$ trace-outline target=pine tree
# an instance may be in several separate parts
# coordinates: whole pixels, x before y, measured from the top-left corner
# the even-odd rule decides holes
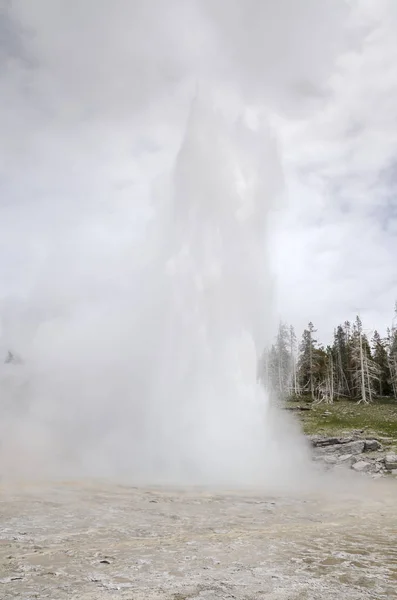
[[[387,333],[386,344],[388,356],[388,361],[390,373],[390,383],[394,397],[397,399],[397,326],[396,322],[397,318],[397,303],[396,301],[393,320],[391,329],[388,328]]]
[[[288,326],[284,323],[280,321],[276,340],[277,368],[278,390],[280,397],[285,397],[290,390],[290,383],[292,368],[291,354],[289,348],[290,347],[289,330]]]
[[[277,393],[279,386],[279,366],[278,353],[275,344],[273,344],[270,349],[268,353],[268,390]]]
[[[22,360],[20,356],[9,350],[8,349],[7,355],[4,361],[4,364],[22,364],[23,361]]]
[[[377,330],[375,329],[372,340],[372,355],[374,363],[378,366],[379,374],[379,378],[375,386],[378,396],[390,396],[392,392],[390,367],[389,364],[386,340],[383,340]]]
[[[379,368],[376,363],[372,360],[370,346],[367,337],[363,331],[361,319],[357,316],[353,328],[352,335],[350,340],[354,393],[359,402],[370,403],[376,395],[376,390],[375,385],[379,378]]]
[[[291,392],[291,379],[293,375],[293,362],[291,352],[291,332],[289,327],[285,324],[280,322],[275,342],[270,348],[265,350],[261,358],[258,377],[262,382],[269,392],[275,393],[281,399],[286,398]]]
[[[263,384],[265,388],[267,387],[268,377],[268,351],[265,347],[257,363],[257,370],[256,374],[257,378],[257,381]]]
[[[258,377],[269,391],[279,398],[301,394],[310,394],[313,400],[331,402],[341,397],[368,403],[372,402],[377,396],[394,396],[397,400],[397,303],[392,327],[388,329],[386,337],[382,338],[378,331],[374,331],[370,342],[364,330],[361,320],[358,315],[352,325],[348,320],[335,328],[332,344],[324,349],[315,338],[316,330],[311,322],[304,331],[298,349],[294,328],[281,322],[273,345],[264,351],[258,366]],[[13,358],[11,353],[7,358],[7,362]]]
[[[9,349],[6,358],[4,362],[6,364],[14,363],[15,359],[14,355]]]
[[[332,349],[332,355],[334,364],[335,378],[335,394],[339,397],[343,396],[350,397],[349,372],[349,345],[348,347],[349,340],[347,336],[347,328],[339,325],[334,332],[334,339]]]
[[[321,348],[315,350],[317,358],[317,373],[318,383],[317,388],[318,402],[322,402],[333,403],[335,396],[336,371],[335,369],[334,350],[329,346],[325,350]]]
[[[307,329],[304,330],[301,343],[299,349],[299,358],[298,363],[299,379],[302,390],[310,393],[313,400],[315,399],[315,384],[316,386],[315,378],[316,354],[316,347],[317,341],[312,335],[318,330],[315,330],[312,322],[310,322]]]
[[[345,372],[347,380],[348,394],[349,398],[353,398],[355,393],[355,380],[354,376],[353,353],[353,329],[350,321],[345,321],[344,326],[345,337],[346,343],[346,370]]]
[[[293,326],[290,326],[289,331],[290,354],[291,360],[291,389],[290,394],[292,391],[295,396],[300,395],[300,388],[298,380],[297,367],[297,340],[294,328]]]
[[[390,328],[388,328],[385,342],[386,348],[388,365],[390,374],[390,385],[392,394],[397,400],[397,354],[394,350],[395,344],[395,337],[397,337]]]

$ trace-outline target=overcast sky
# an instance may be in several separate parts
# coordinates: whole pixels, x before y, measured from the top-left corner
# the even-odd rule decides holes
[[[280,315],[300,329],[311,319],[325,341],[335,325],[360,312],[368,329],[390,325],[397,292],[397,201],[395,196],[397,168],[397,3],[393,0],[168,0],[0,0],[0,297],[4,316],[33,300],[34,311],[50,311],[66,305],[88,289],[93,296],[131,292],[131,269],[136,257],[129,249],[140,233],[151,185],[170,169],[182,135],[191,100],[199,84],[214,86],[232,103],[233,98],[268,116],[278,140],[288,195],[273,233],[271,258],[277,277],[277,308]]]

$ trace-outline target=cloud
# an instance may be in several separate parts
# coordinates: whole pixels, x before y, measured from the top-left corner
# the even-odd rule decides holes
[[[280,251],[279,271],[284,274],[280,296],[283,300],[281,311],[289,312],[292,319],[304,326],[303,318],[315,320],[326,340],[331,335],[333,327],[360,312],[368,329],[379,328],[383,331],[390,324],[397,291],[397,279],[394,265],[397,248],[396,229],[396,191],[395,164],[397,148],[397,110],[394,99],[397,93],[397,77],[394,66],[397,56],[397,45],[394,33],[397,14],[395,3],[354,2],[349,25],[356,34],[354,46],[339,56],[327,85],[329,96],[319,111],[295,123],[284,122],[284,146],[286,150],[286,163],[294,188],[288,224],[282,238],[284,247]],[[299,292],[296,306],[289,305],[287,292],[291,282]],[[295,249],[287,242],[294,239]]]
[[[2,134],[0,145],[3,168],[1,175],[1,240],[3,260],[0,266],[3,284],[0,296],[28,294],[49,254],[62,240],[75,239],[68,251],[92,262],[93,244],[113,253],[113,265],[123,251],[129,235],[144,213],[150,192],[150,181],[171,166],[197,82],[216,87],[223,100],[237,96],[237,108],[242,100],[277,116],[272,120],[283,141],[283,158],[290,195],[289,211],[278,237],[280,260],[280,310],[301,326],[309,317],[317,320],[325,331],[329,331],[330,306],[342,305],[335,318],[371,303],[360,294],[362,285],[373,289],[374,277],[390,267],[394,250],[395,214],[393,165],[395,160],[395,75],[396,45],[393,32],[397,13],[393,2],[318,2],[307,0],[299,8],[291,0],[238,2],[234,1],[168,2],[90,2],[71,4],[65,0],[39,0],[34,4],[21,0],[3,4],[0,16],[2,70],[0,123]],[[379,291],[373,299],[379,323],[385,323],[395,289],[392,274],[375,286]],[[289,281],[301,289],[302,301],[290,307]],[[357,275],[345,275],[344,251],[349,251]],[[307,297],[317,297],[323,289],[326,303],[307,303]]]
[[[86,263],[86,271],[104,280],[109,276],[104,266],[112,270],[125,253],[128,237],[145,214],[152,181],[169,169],[179,146],[191,99],[198,83],[216,90],[223,106],[242,106],[241,93],[248,103],[264,103],[274,109],[303,113],[310,108],[318,90],[323,93],[324,84],[341,41],[341,20],[344,14],[344,2],[325,2],[322,8],[328,19],[321,18],[317,1],[307,0],[298,12],[295,2],[284,0],[278,3],[251,0],[243,6],[235,1],[163,2],[155,0],[144,2],[117,0],[111,3],[98,0],[70,4],[69,0],[4,1],[0,17],[2,72],[0,95],[1,216],[0,225],[2,255],[8,258],[0,262],[2,281],[0,297],[17,296],[28,297],[41,281],[59,277],[67,284],[66,271],[73,278],[74,265]],[[55,269],[58,260],[62,262],[62,270]],[[96,251],[103,261],[95,261]]]
[[[322,96],[324,84],[338,52],[345,44],[343,36],[343,23],[348,14],[345,2],[326,0],[320,3],[315,0],[307,0],[298,4],[289,0],[280,0],[276,3],[269,0],[248,0],[243,3],[238,0],[205,0],[203,4],[212,19],[219,37],[221,48],[227,59],[226,74],[234,82],[239,84],[246,98],[271,105],[273,109],[290,115],[304,111],[311,102]]]

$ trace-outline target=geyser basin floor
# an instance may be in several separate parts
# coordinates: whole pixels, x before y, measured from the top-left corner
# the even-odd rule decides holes
[[[5,600],[13,598],[96,599],[119,598],[133,600],[171,599],[176,600],[245,599],[334,599],[336,591],[350,599],[395,597],[397,586],[396,510],[397,486],[390,483],[371,482],[359,496],[309,497],[299,499],[271,498],[251,493],[219,493],[141,489],[101,484],[68,484],[1,488],[0,531],[0,597]]]

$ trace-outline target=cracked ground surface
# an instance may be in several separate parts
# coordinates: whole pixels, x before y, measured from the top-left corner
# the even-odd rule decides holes
[[[0,485],[0,599],[52,599],[188,600],[242,599],[306,599],[333,598],[337,592],[350,600],[368,598],[397,598],[397,485],[392,482],[372,482],[364,494],[320,494],[302,497],[269,497],[258,492],[219,492],[141,488],[94,482],[71,482],[47,484]]]

